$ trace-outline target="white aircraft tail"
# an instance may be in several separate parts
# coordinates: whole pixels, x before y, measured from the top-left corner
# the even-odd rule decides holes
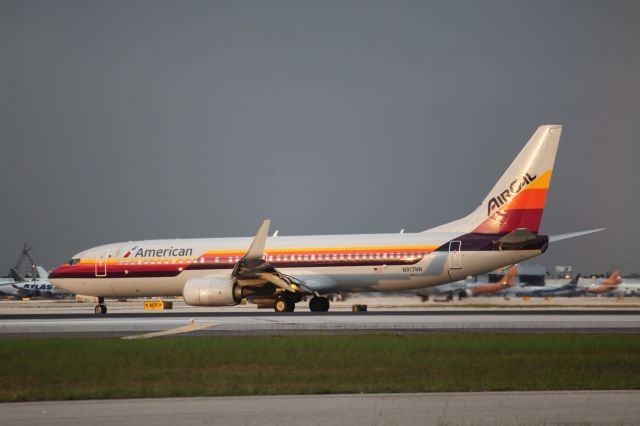
[[[478,233],[494,234],[511,232],[517,229],[525,228],[534,233],[539,231],[560,137],[562,129],[562,125],[545,125],[539,127],[525,146],[484,199],[481,205],[469,215],[461,219],[430,229],[426,231]]]
[[[41,266],[34,266],[34,277],[42,279],[47,279],[48,277],[48,273],[45,268],[44,268]]]

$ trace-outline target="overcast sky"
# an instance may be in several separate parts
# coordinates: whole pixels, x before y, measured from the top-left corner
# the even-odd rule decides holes
[[[540,123],[565,125],[541,229],[547,235],[606,226],[604,233],[559,243],[534,261],[548,266],[569,264],[586,273],[613,269],[640,272],[638,249],[640,209],[640,2],[604,1],[310,1],[0,1],[0,169],[2,204],[0,211],[0,272],[4,272],[15,262],[23,241],[31,243],[36,261],[53,268],[78,251],[104,243],[139,239],[252,235],[263,218],[270,217],[281,235],[420,231],[466,215],[476,207]]]

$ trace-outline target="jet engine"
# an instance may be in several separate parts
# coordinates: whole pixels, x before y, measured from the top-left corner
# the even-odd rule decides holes
[[[238,304],[243,299],[242,288],[232,281],[227,278],[219,277],[198,277],[187,280],[183,289],[183,297],[186,304],[197,306],[225,306]]]

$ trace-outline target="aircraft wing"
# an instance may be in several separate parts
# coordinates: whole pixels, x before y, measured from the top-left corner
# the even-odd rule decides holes
[[[314,293],[302,281],[278,271],[271,263],[266,260],[264,255],[267,237],[269,233],[270,219],[265,219],[259,228],[254,239],[247,252],[235,265],[232,275],[241,287],[252,287],[261,286],[270,283],[284,290],[295,293],[295,292]]]
[[[570,233],[562,234],[551,236],[549,237],[549,241],[550,243],[581,236],[602,231],[607,228],[599,228],[597,229],[589,230]]]

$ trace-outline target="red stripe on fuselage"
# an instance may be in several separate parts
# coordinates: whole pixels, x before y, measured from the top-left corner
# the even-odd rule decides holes
[[[534,233],[538,233],[544,209],[507,209],[509,210],[496,212],[492,215],[473,231],[474,233],[493,234],[498,233],[511,232],[519,228],[525,228]]]

